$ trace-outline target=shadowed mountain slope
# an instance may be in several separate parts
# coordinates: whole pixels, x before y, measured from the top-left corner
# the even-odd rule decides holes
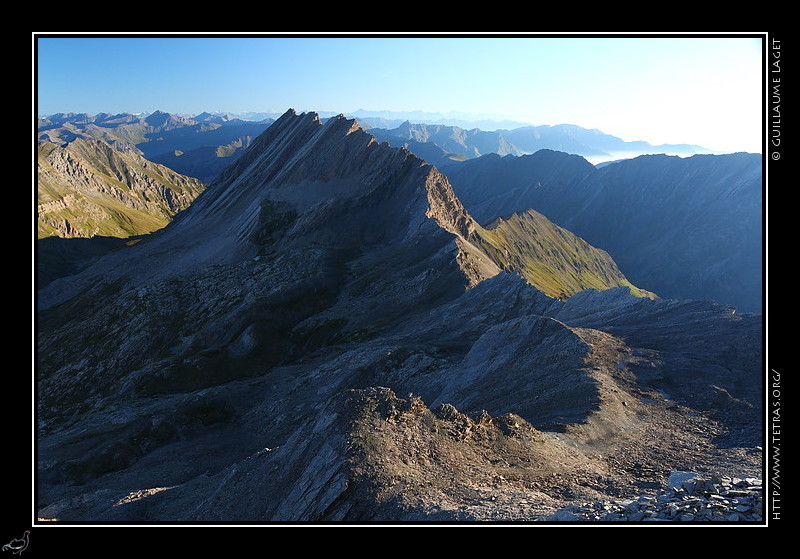
[[[316,115],[288,112],[254,141],[248,150],[167,227],[136,244],[110,253],[78,274],[53,281],[39,293],[37,356],[37,515],[52,521],[320,522],[542,520],[571,501],[633,494],[662,486],[669,470],[698,468],[713,472],[759,472],[758,433],[742,429],[759,423],[759,401],[752,389],[759,377],[761,320],[758,316],[734,315],[724,306],[632,297],[629,287],[583,291],[563,301],[546,296],[517,275],[502,271],[485,249],[478,227],[441,173],[406,150],[383,145],[344,117],[322,123]],[[712,408],[695,405],[711,393],[723,403]],[[685,377],[672,375],[678,364]]]
[[[759,312],[762,308],[762,269],[763,253],[762,156],[757,154],[697,155],[686,158],[661,155],[643,156],[595,169],[578,157],[556,152],[539,152],[518,158],[487,156],[447,168],[447,174],[457,194],[472,215],[480,222],[532,208],[591,244],[608,252],[630,281],[663,297],[710,299],[733,305],[746,312]]]

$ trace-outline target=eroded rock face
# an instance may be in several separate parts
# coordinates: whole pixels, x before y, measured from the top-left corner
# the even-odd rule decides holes
[[[148,233],[165,226],[176,213],[186,208],[206,187],[198,180],[184,176],[145,159],[131,151],[119,151],[100,140],[76,139],[63,146],[41,141],[38,151],[38,204],[39,236],[43,237],[53,234],[63,237],[81,237],[104,236],[125,237]]]
[[[472,243],[474,223],[440,173],[409,153],[380,144],[344,118],[326,122],[290,111],[265,132],[222,178],[160,234],[107,256],[80,274],[56,281],[40,293],[38,352],[39,516],[59,520],[345,521],[538,519],[576,498],[628,494],[659,483],[663,470],[689,470],[700,462],[705,468],[757,468],[758,459],[714,447],[713,440],[731,427],[759,421],[749,382],[759,375],[760,318],[735,316],[722,306],[634,298],[627,289],[580,293],[563,302],[546,296],[515,275],[490,268],[491,259]],[[699,407],[689,396],[701,388],[739,401],[735,415]],[[676,364],[695,365],[692,389],[665,397]],[[755,447],[755,440],[736,440],[735,449]]]

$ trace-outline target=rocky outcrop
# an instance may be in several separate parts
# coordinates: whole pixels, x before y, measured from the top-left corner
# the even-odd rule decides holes
[[[556,521],[644,522],[700,523],[715,522],[738,523],[758,523],[764,520],[764,497],[762,479],[752,477],[704,476],[689,472],[672,472],[669,477],[666,489],[655,495],[647,495],[636,498],[593,503],[576,503],[558,511],[549,518]]]

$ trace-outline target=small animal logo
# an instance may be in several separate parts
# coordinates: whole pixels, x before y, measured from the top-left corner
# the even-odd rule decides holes
[[[11,541],[3,546],[3,551],[10,551],[14,554],[20,555],[28,546],[29,540],[30,531],[26,530],[21,538],[16,538]]]

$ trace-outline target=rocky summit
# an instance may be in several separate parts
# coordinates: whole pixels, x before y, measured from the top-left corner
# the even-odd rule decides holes
[[[52,281],[38,292],[36,510],[40,522],[244,522],[248,523],[517,522],[604,521],[594,505],[620,502],[627,509],[670,490],[671,472],[692,472],[715,481],[719,498],[727,498],[720,480],[761,478],[762,316],[738,313],[719,303],[634,296],[629,284],[572,289],[567,297],[552,297],[533,286],[500,248],[529,246],[511,239],[512,227],[489,249],[486,235],[455,194],[446,175],[406,150],[381,143],[344,116],[322,122],[316,114],[289,111],[264,131],[226,171],[164,229],[106,255],[81,272]],[[733,521],[732,517],[693,512],[691,521]],[[691,520],[682,508],[668,519]]]

